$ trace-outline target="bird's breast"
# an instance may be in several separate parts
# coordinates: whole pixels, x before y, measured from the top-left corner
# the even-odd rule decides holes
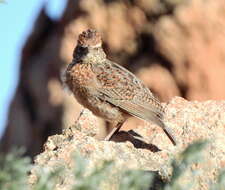
[[[91,69],[91,65],[89,64],[75,64],[74,66],[67,70],[66,78],[67,82],[67,83],[71,90],[74,91],[76,89],[84,88],[90,86],[93,82],[95,78],[95,76]]]

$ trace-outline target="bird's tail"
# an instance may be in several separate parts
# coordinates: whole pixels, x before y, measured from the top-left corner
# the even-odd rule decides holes
[[[177,144],[175,139],[171,133],[170,134],[170,129],[169,131],[167,127],[164,127],[163,130],[167,136],[173,144],[175,146]],[[164,126],[165,126],[165,125],[164,124]]]
[[[155,117],[151,116],[150,119],[152,121],[159,125],[163,130],[174,146],[177,144],[176,141],[176,140],[170,131],[170,130],[165,124],[162,120],[161,118],[154,116]]]

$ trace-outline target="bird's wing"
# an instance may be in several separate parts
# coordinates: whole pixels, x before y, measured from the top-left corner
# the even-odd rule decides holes
[[[148,88],[144,86],[142,82],[133,74],[124,68],[120,66],[115,63],[110,62],[110,64],[106,63],[104,64],[104,68],[97,68],[94,73],[97,74],[97,79],[99,83],[95,88],[95,92],[98,97],[103,100],[120,108],[129,114],[139,118],[147,121],[151,121],[162,127],[164,131],[173,144],[176,145],[176,141],[175,140],[162,120],[163,120],[164,111],[159,101],[153,95]]]
[[[142,102],[134,100],[124,99],[120,97],[117,92],[114,92],[114,89],[106,89],[100,88],[102,89],[98,89],[99,94],[101,94],[100,98],[105,101],[109,102],[109,103],[114,105],[122,109],[129,114],[144,120],[148,121],[152,121],[162,127],[164,126],[162,123],[163,113],[160,109],[155,106],[148,103],[145,104]]]
[[[153,122],[155,123],[162,128],[165,133],[170,140],[175,146],[177,143],[174,137],[170,131],[170,129],[166,126],[162,120],[163,118],[163,111],[162,113],[161,109],[157,108],[159,106],[155,106],[148,103],[144,104],[145,103],[131,100],[125,100],[120,98],[120,96],[118,96],[117,92],[114,92],[113,89],[109,89],[107,90],[102,88],[97,90],[100,92],[97,94],[101,94],[100,98],[102,98],[102,100],[106,101],[122,109],[126,112],[136,117],[144,120]]]
[[[163,127],[162,123],[163,113],[163,109],[159,101],[153,95],[147,87],[132,73],[126,69],[115,63],[111,62],[107,62],[104,64],[99,65],[99,67],[95,67],[95,72],[97,76],[100,85],[99,85],[97,89],[99,96],[99,98],[112,104],[122,109],[131,115],[147,121],[152,121]]]

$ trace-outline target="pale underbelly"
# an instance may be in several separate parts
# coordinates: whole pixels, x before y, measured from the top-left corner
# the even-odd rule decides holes
[[[113,123],[116,122],[123,122],[125,119],[125,114],[117,107],[107,102],[102,100],[95,96],[85,93],[80,94],[77,90],[75,94],[74,92],[75,97],[79,103],[85,107],[86,108],[93,112],[93,114],[106,120]]]

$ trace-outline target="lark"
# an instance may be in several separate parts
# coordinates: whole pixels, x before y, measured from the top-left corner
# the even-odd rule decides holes
[[[104,140],[110,140],[119,130],[128,117],[133,116],[149,122],[153,122],[162,128],[165,133],[173,144],[176,145],[174,137],[170,134],[169,130],[163,121],[164,114],[164,110],[160,102],[146,86],[132,73],[118,64],[108,60],[102,46],[102,42],[100,34],[96,30],[88,29],[80,34],[78,38],[77,45],[74,50],[72,62],[68,66],[64,73],[64,83],[68,86],[69,90],[73,93],[78,102],[86,108],[92,111],[95,115],[100,117],[111,123],[114,127],[110,134]]]

